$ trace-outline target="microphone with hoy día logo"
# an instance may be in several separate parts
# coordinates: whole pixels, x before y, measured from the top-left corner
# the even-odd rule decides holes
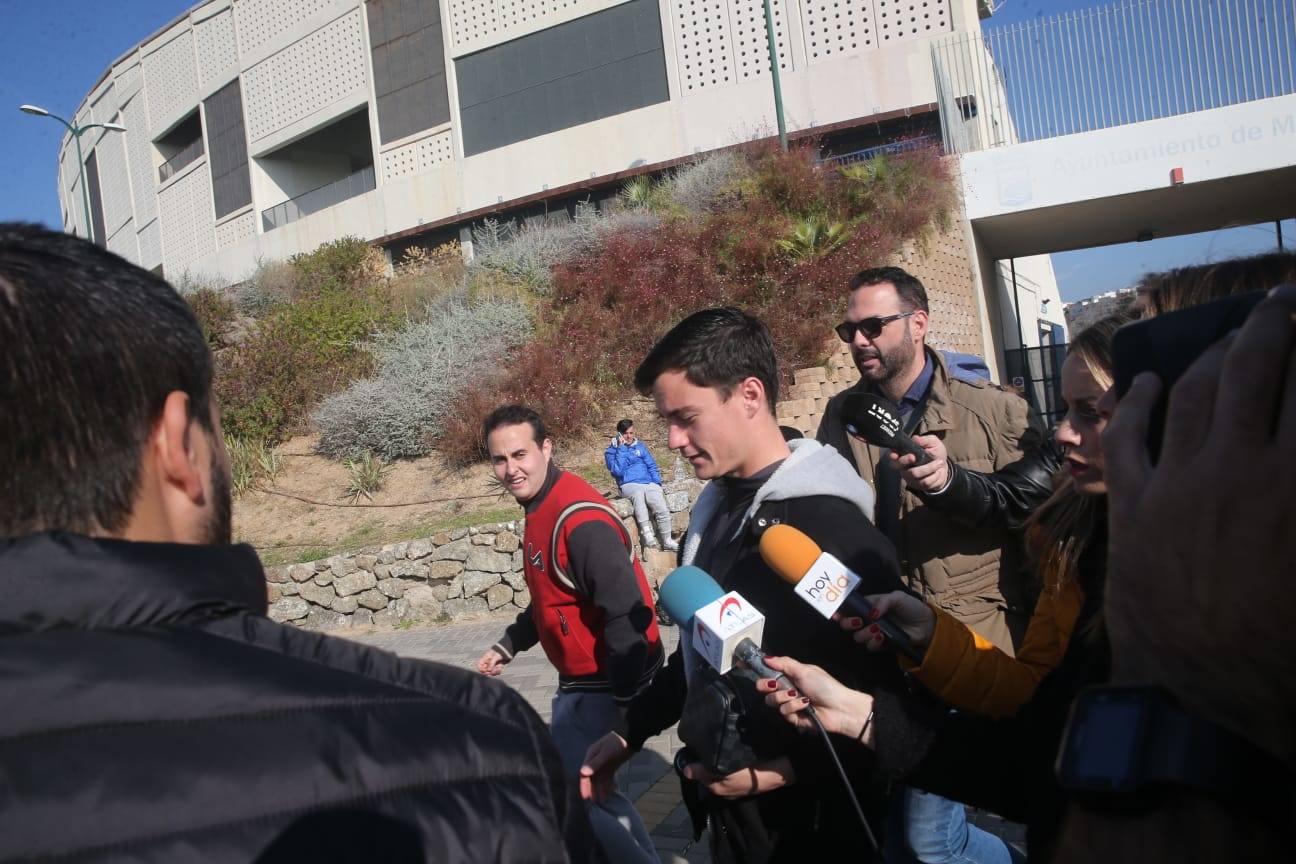
[[[803,532],[789,525],[779,524],[766,529],[760,540],[759,551],[764,561],[785,581],[793,585],[797,594],[827,619],[839,611],[867,620],[873,608],[862,592],[854,593],[861,579],[836,557],[822,551],[818,544]],[[923,654],[897,625],[884,616],[876,622],[891,645],[917,663],[922,663]]]
[[[736,661],[740,661],[762,677],[776,679],[783,676],[764,662],[764,654],[759,647],[765,623],[764,615],[736,592],[725,592],[704,570],[687,564],[671,572],[659,587],[659,601],[670,616],[691,630],[694,648],[718,673],[725,674],[732,669]]]

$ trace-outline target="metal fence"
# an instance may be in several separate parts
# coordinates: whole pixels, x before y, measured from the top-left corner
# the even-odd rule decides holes
[[[174,156],[159,167],[159,182],[165,182],[204,154],[204,140],[200,137],[186,146]]]
[[[1066,343],[1005,350],[1005,382],[1023,393],[1028,402],[1050,428],[1060,421],[1066,412],[1061,391],[1061,369],[1066,353]]]
[[[304,217],[375,189],[376,185],[375,167],[371,165],[346,177],[302,194],[262,212],[263,230],[267,232],[291,223]]]
[[[1130,0],[942,40],[933,45],[933,62],[941,108],[942,131],[948,153],[1043,139],[1183,114],[1296,92],[1296,4],[1291,0]]]

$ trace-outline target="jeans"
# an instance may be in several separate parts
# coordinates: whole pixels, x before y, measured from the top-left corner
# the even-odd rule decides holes
[[[896,790],[897,800],[902,802],[902,829],[899,833],[904,843],[887,842],[886,861],[891,864],[1010,864],[1013,858],[1006,843],[995,835],[968,824],[964,804],[913,788],[903,787]]]
[[[561,756],[566,773],[575,782],[588,747],[614,727],[619,716],[611,693],[566,693],[559,691],[552,700],[551,734]],[[600,805],[588,804],[588,811],[595,836],[611,861],[633,864],[658,864],[659,860],[645,825],[631,801],[619,789]],[[618,787],[624,778],[618,775]]]

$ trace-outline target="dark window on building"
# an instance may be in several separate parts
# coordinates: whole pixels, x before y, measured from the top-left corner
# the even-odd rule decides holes
[[[439,4],[433,0],[369,0],[367,8],[380,137],[384,144],[448,122],[450,115],[445,69],[445,58]]]
[[[455,61],[465,155],[472,155],[526,139],[665,101],[669,98],[659,12],[657,0],[632,0],[623,4],[480,51]]]
[[[93,150],[86,162],[86,180],[89,193],[92,224],[93,224],[93,239],[96,244],[106,247],[107,243],[106,228],[102,201],[100,181],[97,165],[97,155]]]
[[[221,218],[251,203],[251,186],[239,79],[235,79],[203,102],[209,143],[209,159],[216,219]]]

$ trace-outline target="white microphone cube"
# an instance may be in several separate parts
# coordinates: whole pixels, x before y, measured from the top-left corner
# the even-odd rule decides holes
[[[859,577],[851,571],[836,557],[823,552],[793,589],[826,618],[832,617],[859,583]]]
[[[713,668],[724,674],[732,669],[734,650],[745,639],[751,639],[755,645],[760,646],[765,620],[764,616],[736,592],[729,592],[716,600],[698,609],[693,619],[693,645]]]

